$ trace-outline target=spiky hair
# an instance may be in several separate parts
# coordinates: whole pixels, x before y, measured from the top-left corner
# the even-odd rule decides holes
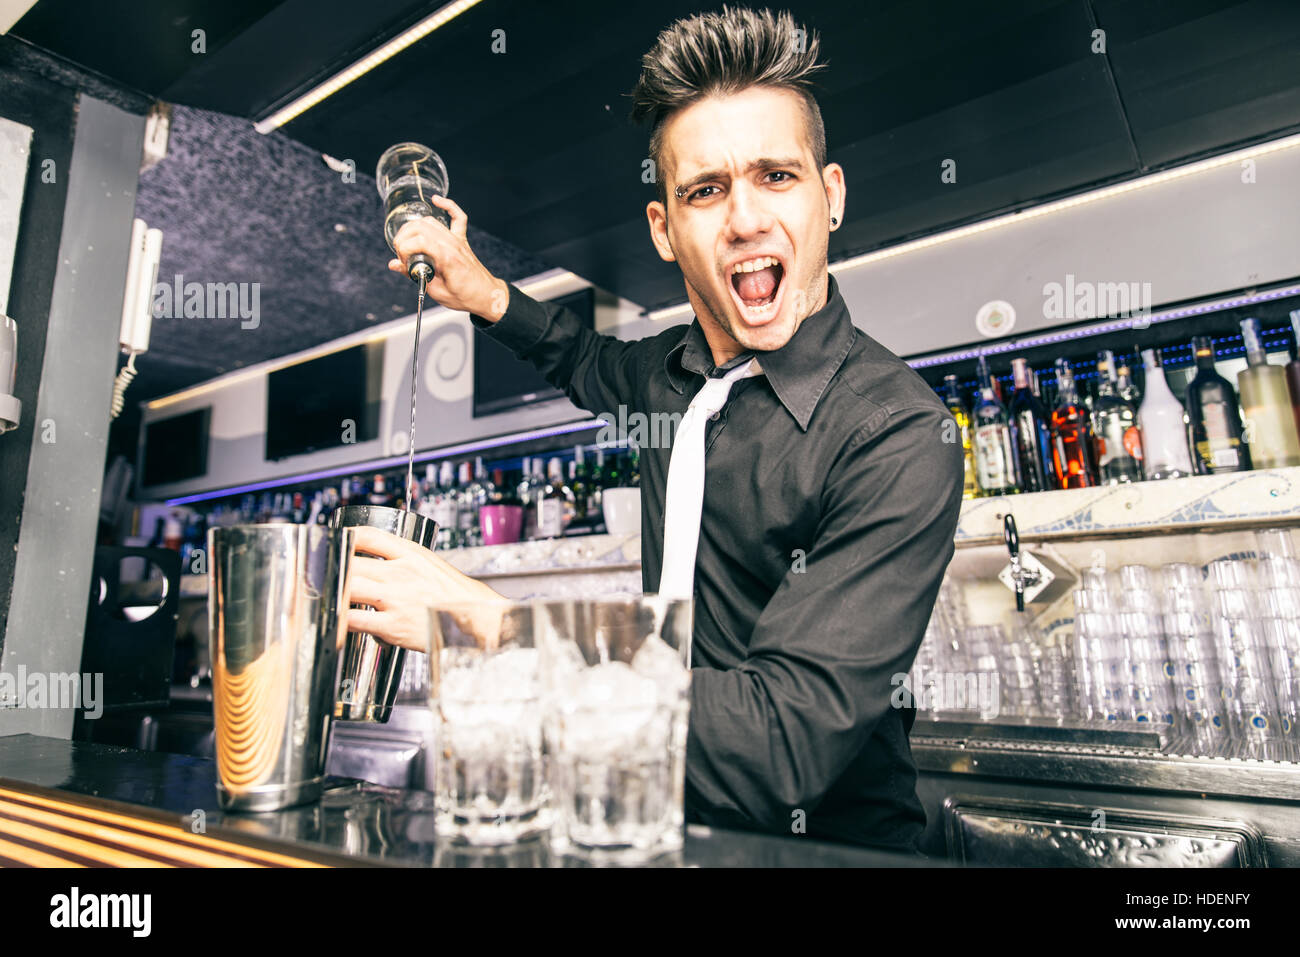
[[[791,90],[803,98],[808,140],[819,169],[826,164],[825,132],[821,114],[812,93],[812,75],[825,68],[817,62],[820,37],[796,24],[790,12],[723,7],[722,12],[705,13],[677,21],[660,33],[653,48],[642,57],[642,71],[633,92],[633,120],[651,122],[650,155],[659,170],[665,122],[679,110],[705,97],[736,93],[755,85]],[[662,177],[656,175],[661,200],[666,194]]]

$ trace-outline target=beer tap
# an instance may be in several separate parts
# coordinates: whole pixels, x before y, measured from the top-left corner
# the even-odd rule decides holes
[[[1036,585],[1041,581],[1042,575],[1035,569],[1024,567],[1021,561],[1017,526],[1013,515],[1009,513],[1004,516],[1004,541],[1009,551],[1011,559],[1010,576],[1015,588],[1017,612],[1025,611],[1025,595],[1026,587]]]

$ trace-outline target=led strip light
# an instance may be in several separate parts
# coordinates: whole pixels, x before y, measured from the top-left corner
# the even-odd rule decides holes
[[[263,119],[253,123],[257,132],[267,134],[284,125],[344,87],[377,67],[456,17],[478,4],[482,0],[456,0],[439,9],[367,55]]]

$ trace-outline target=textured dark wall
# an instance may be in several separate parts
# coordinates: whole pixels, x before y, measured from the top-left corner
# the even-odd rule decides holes
[[[292,353],[414,312],[414,284],[386,270],[390,254],[383,239],[381,207],[373,176],[373,160],[359,165],[352,183],[326,165],[320,153],[279,132],[259,135],[247,119],[176,105],[166,159],[141,176],[135,214],[164,233],[158,282],[171,284],[178,273],[187,283],[258,283],[260,315],[255,327],[237,318],[155,318],[148,352],[136,359],[139,374],[127,394],[127,407],[110,432],[109,457],[121,453],[134,462],[140,403],[239,368]],[[545,271],[550,265],[470,225],[469,238],[476,253],[494,273],[513,281]],[[453,168],[449,176],[454,197],[458,172]]]
[[[0,648],[2,652],[9,611],[19,530],[24,503],[31,447],[35,437],[34,418],[45,351],[46,331],[61,234],[75,124],[75,90],[33,73],[20,64],[22,49],[7,38],[0,36],[0,116],[33,128],[31,160],[26,181],[8,311],[18,326],[18,353],[15,392],[24,405],[19,428],[0,436]],[[55,160],[56,182],[41,182],[42,161]]]

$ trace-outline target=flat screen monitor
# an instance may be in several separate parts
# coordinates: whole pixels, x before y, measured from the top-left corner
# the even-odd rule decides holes
[[[265,459],[270,461],[377,438],[378,430],[383,341],[344,349],[270,372],[267,381],[267,415],[265,435]]]
[[[151,486],[177,482],[202,476],[206,471],[211,406],[148,423],[145,428],[144,457],[141,485]]]
[[[473,417],[483,417],[564,396],[563,391],[550,385],[531,363],[519,359],[508,349],[485,335],[475,335],[474,341]],[[594,328],[595,296],[593,287],[587,288],[549,301],[572,309],[588,328]]]

